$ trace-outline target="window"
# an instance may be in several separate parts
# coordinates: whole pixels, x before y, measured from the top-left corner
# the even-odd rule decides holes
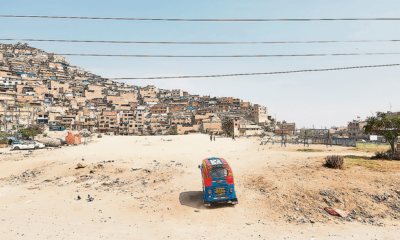
[[[209,172],[209,176],[214,179],[215,178],[225,178],[228,174],[228,170],[220,167],[218,168],[214,168]]]

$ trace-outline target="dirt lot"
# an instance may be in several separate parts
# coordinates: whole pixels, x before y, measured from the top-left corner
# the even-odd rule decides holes
[[[399,220],[400,216],[400,161],[370,161],[367,156],[373,153],[341,147],[328,147],[321,145],[311,145],[306,149],[317,149],[312,151],[298,151],[306,147],[299,145],[289,145],[283,148],[278,144],[261,145],[257,139],[240,139],[216,138],[216,142],[210,142],[208,135],[190,135],[190,136],[116,137],[106,136],[87,145],[64,147],[51,150],[23,151],[0,150],[0,239],[207,239],[397,239],[400,234]],[[235,206],[223,204],[206,208],[202,207],[201,176],[197,167],[205,157],[223,157],[229,162],[233,170],[239,203]],[[323,166],[323,157],[333,154],[354,156],[345,158],[346,165],[344,169],[328,169]],[[333,217],[323,210],[327,205],[352,212],[347,218]],[[78,163],[86,164],[86,168],[76,168]],[[89,195],[93,198],[92,202],[87,201]],[[82,200],[76,200],[79,194]]]

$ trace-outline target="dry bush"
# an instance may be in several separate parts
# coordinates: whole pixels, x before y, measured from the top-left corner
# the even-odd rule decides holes
[[[390,160],[400,160],[400,153],[396,152],[394,153],[393,154],[391,150],[386,150],[388,151],[377,151],[373,157],[371,158],[373,159]]]
[[[332,156],[327,156],[325,159],[325,166],[330,167],[328,168],[341,169],[344,167],[344,158],[342,156],[334,155],[330,155]]]

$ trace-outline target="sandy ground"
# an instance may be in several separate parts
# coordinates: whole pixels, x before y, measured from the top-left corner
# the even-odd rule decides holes
[[[347,170],[335,170],[322,167],[322,158],[330,154],[368,155],[344,147],[315,145],[309,148],[325,150],[322,152],[303,153],[296,151],[303,145],[288,145],[285,149],[278,144],[259,145],[257,139],[241,139],[217,138],[215,142],[210,142],[208,135],[192,135],[188,136],[153,136],[149,137],[105,136],[87,145],[64,147],[52,150],[20,151],[0,150],[0,232],[0,239],[241,239],[399,239],[400,233],[396,212],[389,209],[400,202],[394,190],[400,189],[398,172],[374,172],[358,167]],[[225,204],[204,208],[202,204],[202,182],[198,166],[205,157],[223,157],[229,162],[233,170],[239,203],[235,206]],[[350,211],[357,210],[356,218],[347,220],[327,214],[323,209],[327,204]],[[383,194],[391,195],[381,202],[373,199]],[[334,191],[334,195],[321,196],[320,191]],[[85,163],[88,167],[77,169],[77,163]],[[87,202],[88,194],[95,199],[91,202]],[[82,199],[76,201],[78,194]],[[374,219],[371,225],[368,219]]]

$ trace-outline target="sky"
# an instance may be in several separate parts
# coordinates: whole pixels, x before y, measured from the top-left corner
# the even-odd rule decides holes
[[[220,97],[231,96],[268,107],[268,114],[280,121],[295,122],[298,127],[316,127],[346,126],[348,122],[358,118],[364,119],[378,111],[400,111],[400,66],[352,70],[235,77],[155,80],[128,80],[127,83],[141,86],[152,85],[165,89],[181,89],[193,94],[208,95]],[[15,18],[0,18],[0,38],[10,38],[139,41],[295,41],[330,40],[400,40],[400,21],[334,21],[296,22],[192,22],[88,20]],[[400,16],[400,0],[337,0],[333,1],[323,0],[300,1],[296,0],[213,0],[191,1],[178,0],[114,1],[91,0],[47,1],[14,0],[1,2],[0,15],[31,15],[152,18],[227,18],[244,19],[267,18],[387,18]],[[269,58],[135,58],[67,56],[69,63],[81,67],[103,77],[146,77],[243,73],[343,67],[400,63],[399,55],[373,55],[365,56],[291,57]],[[42,49],[50,53],[141,54],[150,55],[223,55],[341,53],[400,52],[400,42],[299,44],[190,45],[75,43],[28,42],[30,46]],[[0,41],[4,43],[15,43],[19,41]]]

